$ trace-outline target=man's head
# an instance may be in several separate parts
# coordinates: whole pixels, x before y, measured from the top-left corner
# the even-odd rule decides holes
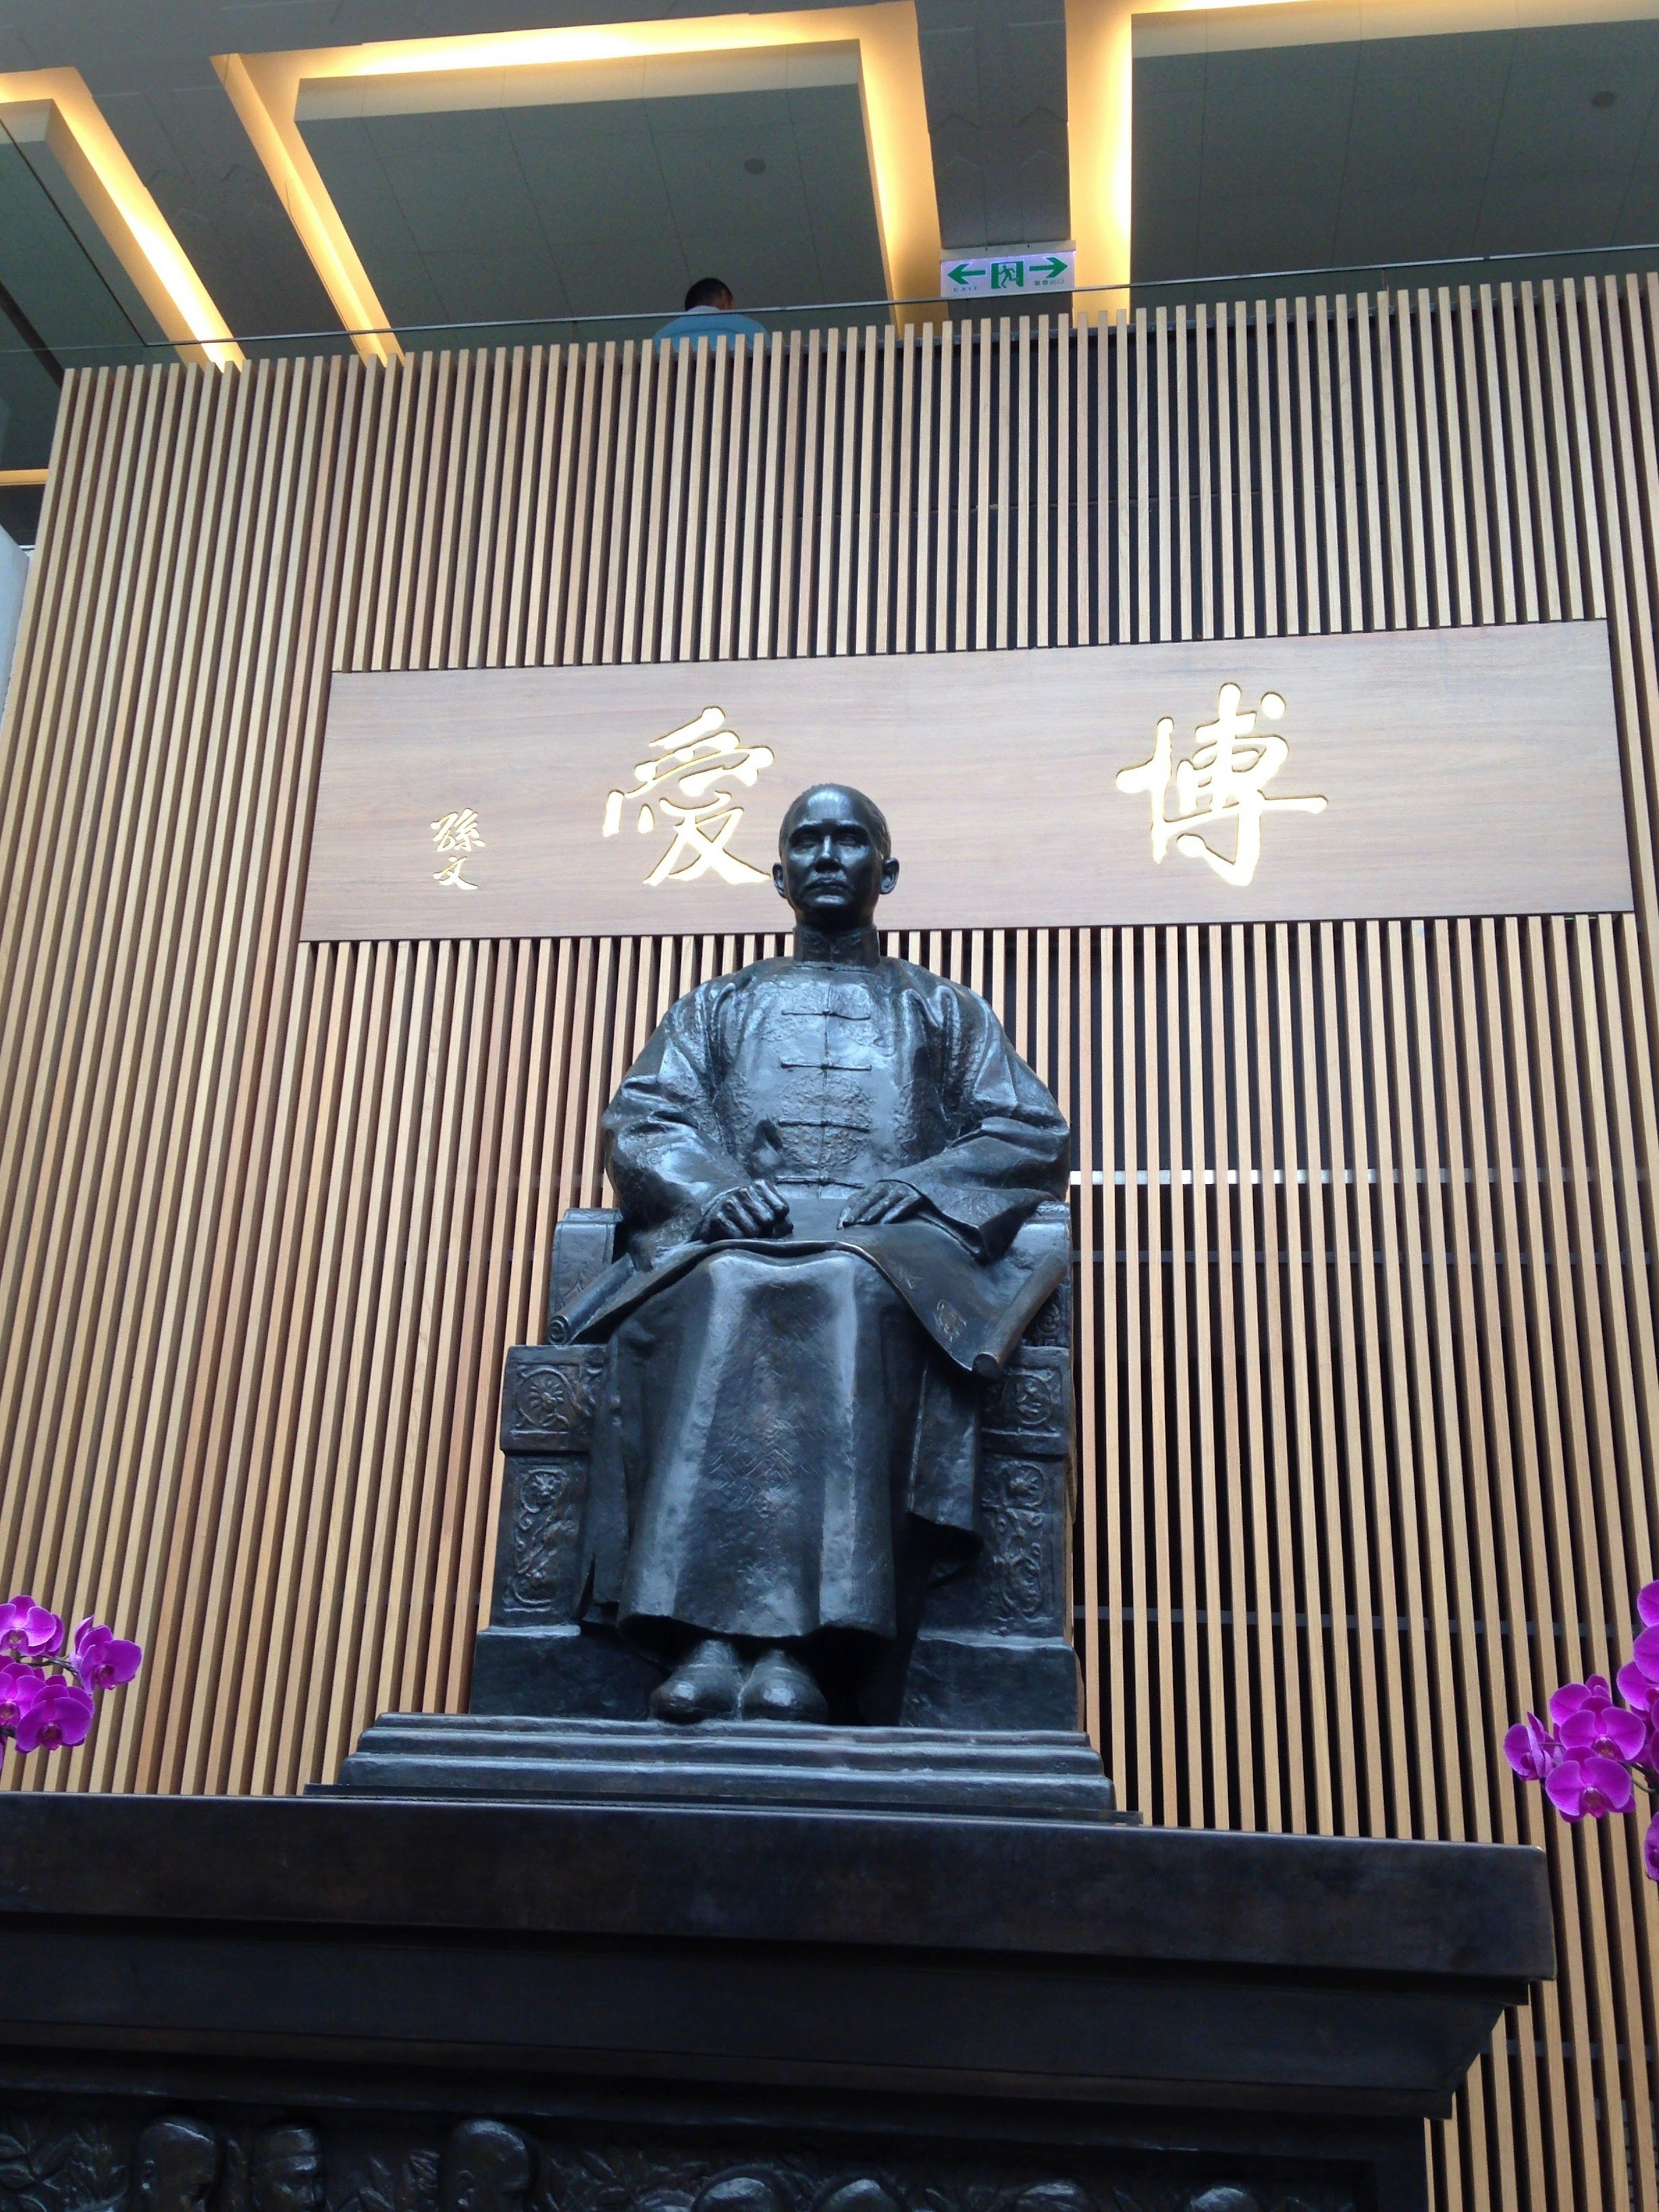
[[[444,2148],[440,2177],[441,2212],[520,2212],[532,2180],[531,2153],[525,2138],[515,2130],[496,2120],[477,2119],[461,2123],[453,2129]]]
[[[255,2139],[251,2166],[251,2191],[256,2212],[322,2212],[325,2191],[321,2147],[315,2132],[305,2127],[289,2125],[268,2130]]]
[[[132,2168],[136,2212],[203,2212],[217,2179],[220,2160],[219,2141],[215,2132],[204,2124],[185,2118],[167,2118],[153,2123],[142,2130],[136,2144]]]
[[[775,884],[803,925],[831,933],[868,926],[880,896],[892,890],[898,878],[899,864],[891,855],[889,827],[879,808],[862,793],[848,787],[823,783],[804,791],[787,809],[780,830],[780,859],[774,869]]]
[[[730,288],[724,281],[714,276],[707,276],[694,283],[685,293],[684,306],[686,313],[700,308],[710,308],[719,312],[730,312],[734,307],[734,298]]]

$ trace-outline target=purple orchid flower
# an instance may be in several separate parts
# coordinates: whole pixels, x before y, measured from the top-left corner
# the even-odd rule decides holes
[[[1632,1763],[1644,1770],[1656,1788],[1659,1788],[1659,1685],[1656,1686],[1650,1699],[1645,1704],[1630,1700],[1636,1713],[1646,1723],[1648,1729],[1647,1741],[1642,1749],[1633,1755]]]
[[[1564,1757],[1561,1743],[1534,1713],[1528,1712],[1524,1720],[1509,1729],[1504,1742],[1504,1753],[1513,1769],[1524,1780],[1542,1782]]]
[[[135,1678],[143,1659],[142,1647],[135,1642],[116,1638],[111,1629],[88,1617],[78,1625],[74,1634],[71,1656],[75,1671],[82,1686],[88,1691],[99,1691],[124,1685]]]
[[[42,1681],[35,1701],[21,1714],[15,1731],[19,1751],[23,1753],[60,1747],[71,1747],[83,1741],[91,1727],[95,1711],[94,1699],[88,1691],[58,1678]]]
[[[1638,1595],[1638,1610],[1645,1626],[1634,1639],[1632,1647],[1632,1667],[1650,1684],[1659,1685],[1659,1603],[1655,1602],[1653,1594],[1659,1589],[1659,1584],[1649,1584]]]
[[[1607,1679],[1600,1674],[1560,1686],[1549,1698],[1549,1726],[1531,1712],[1504,1735],[1504,1749],[1510,1766],[1523,1779],[1540,1782],[1556,1809],[1571,1822],[1632,1811],[1638,1783],[1650,1796],[1659,1797],[1659,1583],[1657,1579],[1638,1592],[1637,1610],[1644,1625],[1632,1644],[1631,1659],[1616,1674],[1619,1704]],[[1648,1878],[1659,1885],[1659,1814],[1654,1814],[1643,1841],[1644,1869]]]
[[[0,1662],[0,1735],[15,1732],[23,1715],[36,1703],[45,1685],[40,1673],[18,1662]]]
[[[1650,1749],[1659,1738],[1659,1685],[1648,1681],[1633,1665],[1627,1664],[1618,1670],[1617,1686],[1619,1693],[1627,1705],[1647,1723],[1650,1730]],[[1638,1764],[1651,1764],[1644,1753],[1638,1755]]]
[[[1583,1711],[1601,1710],[1612,1706],[1613,1689],[1604,1676],[1592,1675],[1582,1683],[1566,1683],[1555,1691],[1549,1699],[1550,1717],[1559,1729],[1566,1720]]]
[[[1634,1787],[1626,1768],[1612,1759],[1593,1755],[1582,1759],[1565,1759],[1545,1778],[1544,1788],[1559,1811],[1570,1821],[1630,1811],[1634,1802]]]
[[[17,1594],[0,1606],[0,1653],[15,1660],[44,1657],[56,1652],[63,1644],[64,1625],[60,1618],[41,1607],[27,1594]]]
[[[1652,1684],[1659,1684],[1659,1624],[1645,1627],[1635,1638],[1632,1647],[1632,1663],[1646,1680]]]
[[[1564,1752],[1568,1758],[1582,1759],[1590,1755],[1622,1763],[1637,1760],[1648,1747],[1651,1731],[1648,1717],[1610,1705],[1604,1706],[1584,1706],[1560,1723],[1559,1740]]]

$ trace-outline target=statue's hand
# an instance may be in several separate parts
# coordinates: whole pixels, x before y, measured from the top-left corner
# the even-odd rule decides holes
[[[720,1194],[705,1211],[695,1233],[698,1240],[710,1243],[737,1239],[761,1239],[786,1237],[791,1226],[787,1203],[769,1182],[759,1180],[745,1185],[735,1187]]]
[[[842,1228],[902,1220],[919,1211],[926,1204],[921,1193],[902,1180],[891,1179],[877,1182],[854,1195],[839,1218]]]

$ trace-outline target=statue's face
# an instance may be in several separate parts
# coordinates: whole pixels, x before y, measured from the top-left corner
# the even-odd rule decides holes
[[[878,897],[894,888],[899,874],[898,861],[883,858],[880,847],[853,793],[833,787],[814,792],[791,823],[773,874],[777,889],[804,924],[831,933],[865,926],[872,921]]]

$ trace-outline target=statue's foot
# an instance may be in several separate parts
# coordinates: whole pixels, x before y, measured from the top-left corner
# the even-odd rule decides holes
[[[805,1665],[787,1650],[775,1646],[763,1653],[751,1668],[743,1686],[739,1710],[744,1719],[807,1723],[826,1722],[830,1711],[823,1692]]]
[[[701,1641],[677,1669],[650,1694],[647,1709],[654,1719],[681,1723],[735,1717],[743,1685],[743,1667],[732,1644],[716,1637]]]

